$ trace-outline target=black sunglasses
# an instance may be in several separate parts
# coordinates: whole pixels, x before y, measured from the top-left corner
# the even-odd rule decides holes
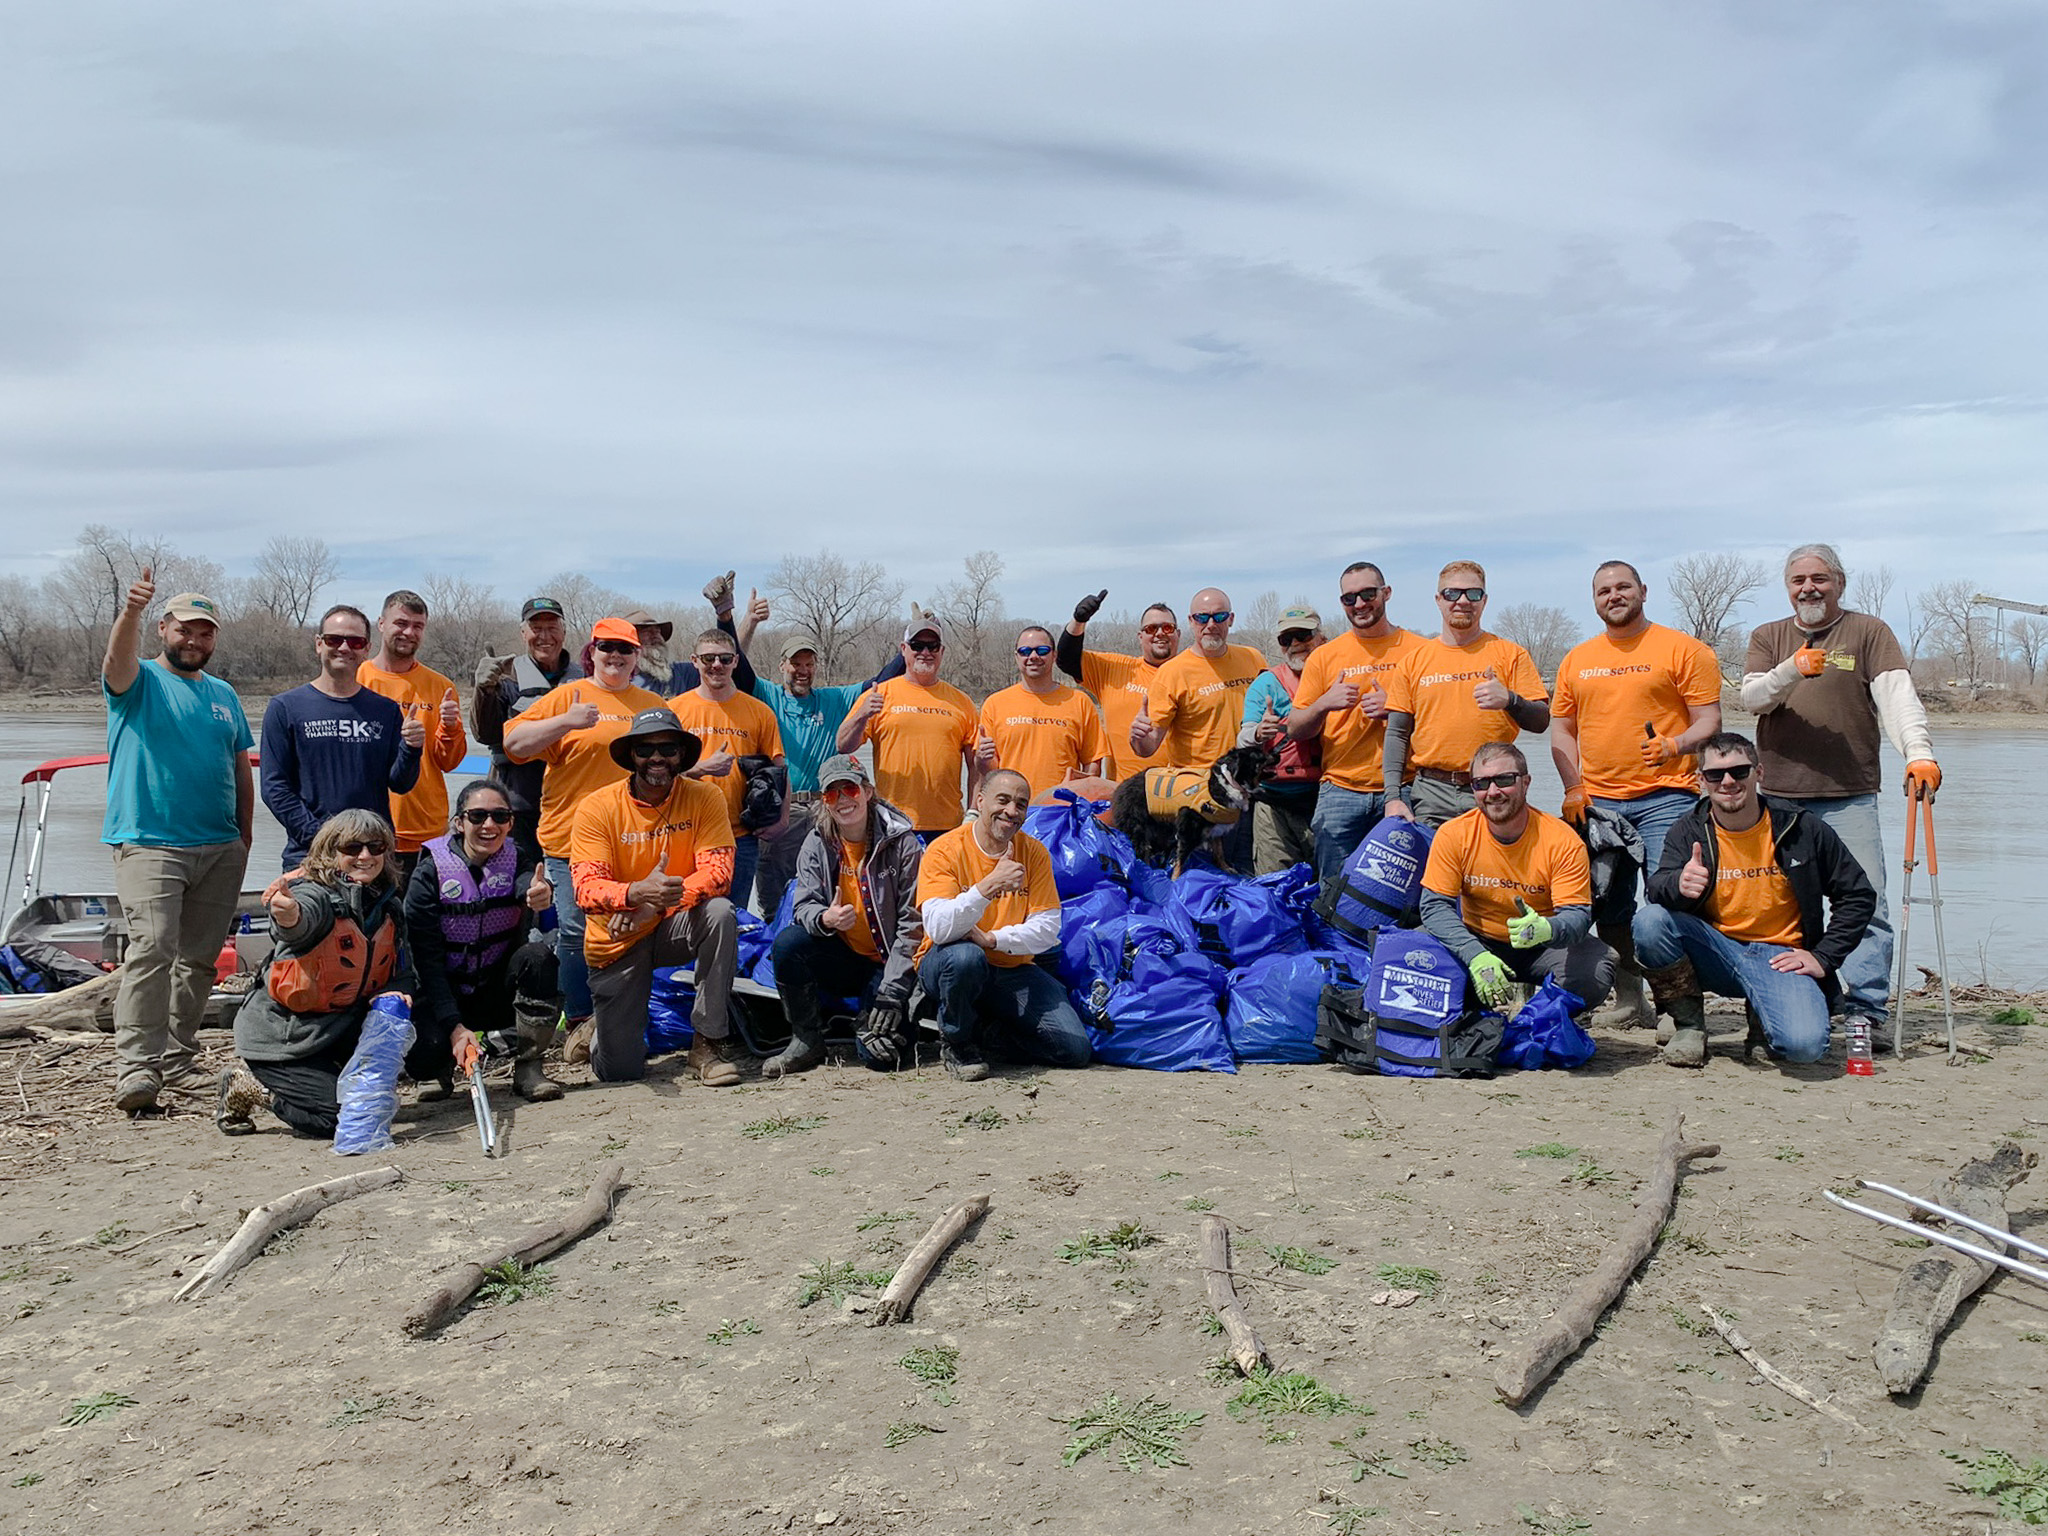
[[[928,654],[938,652],[943,648],[941,642],[934,640],[924,640],[920,639],[907,642],[909,649],[913,652],[919,654]]]
[[[1379,597],[1384,588],[1380,586],[1368,586],[1352,592],[1340,593],[1340,603],[1348,609],[1374,600]]]
[[[513,811],[505,808],[468,808],[459,813],[461,819],[472,826],[482,826],[487,822],[499,825],[509,825],[513,819]]]
[[[352,858],[368,854],[383,856],[388,852],[388,846],[381,842],[351,841],[338,844],[338,852],[344,856]]]
[[[1278,635],[1277,640],[1280,645],[1285,646],[1307,642],[1313,639],[1313,632],[1306,630],[1291,630]]]
[[[1755,766],[1746,762],[1722,767],[1700,769],[1701,776],[1707,783],[1718,784],[1727,779],[1732,779],[1737,782],[1747,781]]]
[[[369,641],[367,636],[324,633],[319,636],[320,643],[331,648],[358,651],[367,649]]]
[[[1522,781],[1525,776],[1519,772],[1507,772],[1484,776],[1473,776],[1470,786],[1474,792],[1494,788],[1507,789]]]
[[[729,666],[735,663],[735,653],[727,652],[721,653],[710,653],[697,655],[695,659],[700,666]]]
[[[683,751],[682,744],[678,742],[635,742],[630,745],[630,753],[637,761],[660,757],[679,761]]]
[[[614,655],[631,654],[641,649],[637,644],[616,640],[607,639],[594,642],[594,649],[600,653]]]
[[[1439,590],[1438,595],[1444,602],[1453,603],[1462,600],[1476,603],[1484,599],[1487,594],[1485,587],[1446,587]]]

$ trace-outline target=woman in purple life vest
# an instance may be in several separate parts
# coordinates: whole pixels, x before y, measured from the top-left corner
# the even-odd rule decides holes
[[[478,1050],[478,1034],[513,1027],[518,1038],[513,1087],[521,1097],[536,1101],[561,1099],[564,1089],[543,1073],[542,1055],[554,1037],[561,1006],[556,957],[547,943],[525,941],[536,915],[553,907],[553,892],[541,868],[519,852],[510,835],[513,812],[504,787],[490,778],[467,784],[457,798],[448,835],[426,842],[405,893],[404,916],[418,980],[413,1017],[419,1040],[407,1059],[407,1070],[422,1086],[418,1097],[426,1102],[449,1096],[456,1070],[467,1071]]]

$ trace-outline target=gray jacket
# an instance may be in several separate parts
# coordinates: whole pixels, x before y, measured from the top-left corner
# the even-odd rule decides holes
[[[267,985],[255,992],[235,1015],[234,1036],[237,1054],[246,1060],[276,1062],[306,1060],[353,1048],[374,993],[337,1012],[300,1014],[289,1011],[272,996]],[[289,890],[300,906],[300,922],[289,930],[272,923],[278,956],[301,956],[315,949],[332,931],[338,911],[344,910],[371,937],[385,924],[399,925],[400,946],[394,973],[382,990],[413,994],[415,990],[408,950],[402,936],[400,893],[394,889],[376,890],[347,881],[339,889],[306,879],[292,881]]]
[[[924,934],[915,892],[923,848],[908,817],[887,802],[875,799],[869,812],[867,854],[860,871],[868,889],[870,910],[886,941],[884,971],[874,999],[880,1004],[906,1007],[916,977],[912,960]],[[836,902],[843,843],[835,829],[823,823],[810,832],[800,849],[794,880],[793,920],[813,937],[837,936],[823,924],[824,910]]]

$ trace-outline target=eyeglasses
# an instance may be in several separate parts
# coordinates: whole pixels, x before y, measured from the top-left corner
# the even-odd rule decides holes
[[[1313,639],[1312,631],[1300,630],[1291,630],[1280,634],[1277,638],[1279,645],[1286,646],[1308,642]]]
[[[641,649],[637,644],[618,640],[606,639],[594,642],[594,649],[600,653],[610,655],[630,655]]]
[[[318,637],[321,644],[334,649],[346,649],[352,651],[366,650],[370,642],[367,636],[324,633]]]
[[[1367,586],[1355,591],[1340,594],[1340,603],[1347,608],[1352,608],[1378,599],[1384,589],[1380,586]]]
[[[1439,590],[1438,597],[1446,603],[1455,603],[1462,600],[1473,603],[1481,602],[1487,595],[1485,587],[1446,587]]]
[[[509,825],[513,819],[513,811],[505,808],[471,808],[459,812],[461,819],[472,826],[479,827],[488,822],[499,825]]]
[[[1746,762],[1721,767],[1700,769],[1701,776],[1708,784],[1719,784],[1729,778],[1739,783],[1748,780],[1755,766]]]
[[[1171,635],[1177,633],[1179,627],[1177,623],[1170,623],[1160,624],[1154,624],[1141,626],[1140,633],[1150,636],[1156,636]]]
[[[928,654],[935,653],[943,649],[942,643],[935,640],[913,640],[907,643],[910,650],[917,654]]]
[[[382,842],[352,841],[338,844],[338,852],[345,857],[353,858],[368,855],[383,857],[388,851],[388,846]]]
[[[1020,657],[1044,657],[1052,654],[1053,647],[1041,644],[1037,645],[1016,647],[1016,654]]]
[[[679,761],[683,751],[681,742],[670,741],[666,742],[634,742],[629,747],[630,754],[637,760],[660,758]]]
[[[1473,792],[1494,788],[1508,789],[1523,781],[1526,776],[1519,772],[1506,772],[1484,776],[1473,776],[1470,786]]]
[[[824,788],[821,792],[824,799],[831,803],[837,803],[858,797],[864,786],[854,782],[842,780]]]
[[[1197,626],[1226,623],[1234,619],[1234,612],[1225,610],[1212,612],[1190,612],[1189,621]]]
[[[734,664],[736,658],[734,653],[711,653],[698,655],[695,659],[700,666],[730,666]]]

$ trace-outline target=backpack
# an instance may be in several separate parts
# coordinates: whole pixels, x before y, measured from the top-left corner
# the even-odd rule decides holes
[[[1444,945],[1426,932],[1384,927],[1377,935],[1367,982],[1362,988],[1325,985],[1319,1002],[1316,1044],[1323,1057],[1356,1072],[1409,1077],[1491,1077],[1506,1025],[1501,1015],[1482,1012],[1468,992],[1464,967]]]
[[[1382,818],[1346,861],[1338,876],[1328,884],[1316,905],[1316,914],[1337,931],[1370,943],[1373,931],[1399,922],[1417,902],[1432,836],[1428,828],[1393,817]]]

